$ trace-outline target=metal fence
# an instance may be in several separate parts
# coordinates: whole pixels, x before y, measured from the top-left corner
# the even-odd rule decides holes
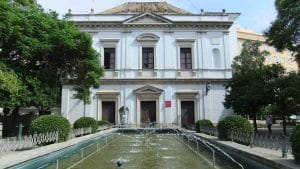
[[[80,128],[71,130],[69,133],[69,140],[74,138],[80,136],[86,135],[92,133],[92,128],[90,127],[86,127],[84,128]]]
[[[18,137],[13,137],[2,139],[0,139],[0,154],[11,151],[22,150],[32,149],[39,146],[47,144],[52,143],[58,142],[59,138],[59,133],[60,132],[56,131],[54,132],[50,132],[35,134],[26,136]],[[90,126],[86,128],[72,129],[69,134],[69,140],[79,136],[86,135],[92,133],[92,130]]]
[[[30,149],[42,144],[45,144],[53,142],[58,142],[58,138],[59,134],[57,130],[56,132],[51,132],[35,134],[19,138],[15,137],[10,138],[0,139],[0,153],[2,154],[3,152],[14,151],[19,150]]]
[[[247,145],[251,147],[259,147],[276,150],[281,150],[282,154],[282,157],[286,157],[288,153],[292,153],[291,144],[289,141],[289,137],[283,135],[281,136],[277,136],[266,134],[254,133],[248,134],[250,133],[245,133],[232,130],[229,133],[228,138],[232,141],[240,143]],[[219,133],[216,127],[200,127],[200,132],[208,134],[214,136],[218,137]]]

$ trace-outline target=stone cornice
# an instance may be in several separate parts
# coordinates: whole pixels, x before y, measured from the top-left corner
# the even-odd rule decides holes
[[[200,22],[175,22],[171,25],[161,24],[150,24],[152,25],[146,24],[123,24],[120,22],[74,22],[75,25],[80,29],[84,31],[92,31],[112,29],[134,29],[139,28],[143,29],[147,28],[147,29],[151,28],[170,29],[170,30],[175,29],[184,29],[188,30],[192,29],[203,30],[211,29],[220,30],[228,30],[231,26],[233,22],[227,21],[217,22],[207,21],[204,21]]]

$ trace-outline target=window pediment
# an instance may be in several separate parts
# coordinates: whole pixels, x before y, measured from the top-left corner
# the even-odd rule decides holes
[[[147,42],[148,41],[153,42],[157,42],[159,40],[159,36],[156,35],[151,33],[144,33],[146,34],[142,34],[137,37],[137,41],[142,42]]]
[[[149,85],[142,87],[134,90],[134,93],[137,94],[160,94],[164,91],[163,90]]]

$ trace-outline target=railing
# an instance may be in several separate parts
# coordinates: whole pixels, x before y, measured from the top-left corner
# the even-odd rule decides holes
[[[278,136],[262,134],[257,133],[249,134],[235,131],[231,131],[229,135],[229,138],[233,141],[239,142],[250,146],[253,147],[259,147],[276,150],[281,150],[282,154],[282,157],[286,157],[287,155],[287,153],[291,153],[292,151],[291,144],[288,137],[283,135],[282,136]]]
[[[86,135],[92,133],[92,128],[90,127],[86,127],[84,128],[80,128],[71,130],[69,134],[69,139],[72,139],[79,136]]]
[[[79,149],[75,150],[70,150],[73,152],[65,152],[64,154],[60,154],[53,163],[49,164],[48,164],[47,168],[57,168],[55,169],[65,168],[69,169],[73,168],[79,164],[84,160],[88,158],[96,153],[107,145],[111,143],[117,138],[121,135],[118,133],[113,133],[100,137],[102,138],[97,139],[97,141],[93,141],[92,143],[89,143],[85,146]]]
[[[23,150],[32,149],[38,146],[44,145],[46,144],[58,142],[59,138],[59,132],[57,131],[55,132],[51,132],[35,134],[21,137],[21,138],[14,137],[2,139],[0,139],[0,155],[5,152],[20,150]],[[83,128],[75,129],[71,130],[69,134],[69,140],[74,138],[80,136],[92,133],[92,131],[91,127],[86,127],[88,128]]]
[[[238,162],[234,159],[228,154],[218,147],[205,140],[195,136],[194,134],[187,132],[183,129],[174,129],[178,139],[184,144],[192,151],[196,153],[198,155],[203,159],[210,163],[216,168],[218,168],[221,166],[225,168],[239,168],[244,169],[244,167]],[[230,165],[227,161],[231,161]]]
[[[58,138],[59,134],[57,130],[56,132],[42,133],[25,136],[20,138],[14,137],[12,138],[0,139],[0,152],[1,154],[5,152],[20,150],[29,149],[33,148],[39,145],[45,144],[53,142],[58,142]]]
[[[112,127],[121,128],[136,128],[134,129],[139,128],[179,128],[178,124],[176,123],[165,123],[149,122],[151,123],[147,123],[133,124],[117,125],[116,125]]]
[[[200,130],[200,132],[208,134],[212,136],[214,136],[218,137],[219,133],[218,134],[218,129],[215,127],[201,127]]]
[[[240,132],[234,131],[232,130],[229,134],[228,139],[229,137],[231,141],[233,141],[244,144],[244,145],[248,145],[251,147],[259,147],[276,150],[281,150],[282,154],[282,157],[286,157],[287,153],[291,153],[292,149],[291,148],[291,143],[289,142],[289,138],[286,136],[278,136],[263,134],[255,133],[251,134]],[[208,134],[214,136],[218,137],[218,131],[216,127],[200,127],[200,132]]]

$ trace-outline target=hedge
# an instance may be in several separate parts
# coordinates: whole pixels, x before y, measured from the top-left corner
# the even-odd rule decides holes
[[[200,128],[203,127],[213,127],[213,124],[210,120],[204,119],[200,120],[199,119],[196,123],[196,131],[199,132],[200,132]]]
[[[69,138],[68,137],[70,130],[70,126],[71,128],[69,121],[65,118],[61,116],[57,115],[43,115],[33,121],[31,124],[30,130],[31,134],[38,133],[42,133],[58,131],[59,133],[59,141],[65,141]]]
[[[74,124],[73,127],[75,129],[80,128],[91,127],[92,129],[92,133],[95,133],[97,131],[98,127],[98,123],[94,118],[90,117],[82,117],[78,119],[77,119]]]
[[[219,122],[217,126],[219,134],[219,138],[222,139],[227,140],[229,139],[229,135],[231,130],[247,134],[252,134],[254,131],[253,127],[247,119],[241,116],[237,115],[231,115],[233,116],[228,116]]]
[[[101,126],[111,126],[112,125],[109,121],[105,120],[100,120],[99,122],[98,120],[98,125]]]
[[[292,149],[292,153],[294,156],[295,160],[299,165],[300,163],[300,125],[297,125],[293,130],[290,138]]]

